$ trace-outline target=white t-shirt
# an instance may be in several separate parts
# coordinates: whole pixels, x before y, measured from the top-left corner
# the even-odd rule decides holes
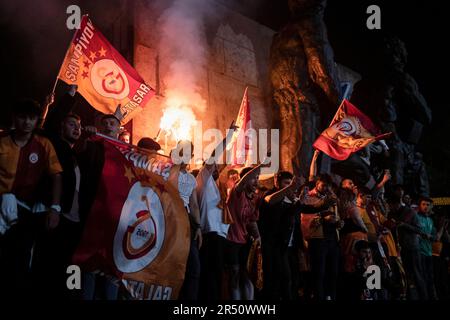
[[[213,178],[211,172],[206,167],[202,167],[197,176],[197,183],[198,185],[197,192],[200,209],[200,225],[202,233],[215,232],[220,236],[226,238],[228,233],[229,225],[223,223],[222,214],[222,210],[218,206],[221,200],[219,189]]]
[[[195,178],[191,173],[187,172],[180,171],[179,173],[178,180],[178,188],[180,196],[183,201],[185,207],[187,208],[188,212],[190,212],[189,209],[189,200],[192,193],[196,187],[197,183]]]

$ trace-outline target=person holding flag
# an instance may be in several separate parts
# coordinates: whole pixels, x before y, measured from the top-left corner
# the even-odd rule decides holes
[[[70,85],[77,85],[79,92],[93,108],[105,114],[110,114],[114,112],[117,105],[121,104],[120,111],[123,116],[120,120],[124,124],[130,120],[140,109],[144,108],[155,92],[151,87],[147,85],[136,71],[107,40],[94,25],[88,16],[84,15],[80,24],[80,28],[76,31],[68,49],[56,80],[53,90],[54,91],[59,79]]]
[[[200,169],[196,178],[197,182],[197,194],[200,207],[200,225],[203,236],[203,245],[200,254],[202,269],[200,287],[201,296],[202,300],[211,301],[216,301],[220,299],[222,290],[222,282],[223,264],[225,256],[224,248],[230,224],[226,216],[228,212],[226,206],[222,206],[222,197],[217,183],[221,172],[225,165],[218,165],[217,161],[221,158],[226,147],[226,143],[237,128],[233,121],[224,139],[214,150],[211,155],[204,163]]]
[[[310,166],[309,181],[313,180],[317,173],[317,162],[320,152],[339,162],[333,165],[334,172],[343,176],[349,177],[349,169],[353,171],[359,171],[361,175],[367,176],[367,178],[357,179],[365,182],[357,181],[357,184],[365,184],[370,188],[375,187],[375,182],[369,171],[367,164],[354,155],[359,151],[361,152],[374,142],[379,141],[391,135],[391,133],[381,134],[379,128],[374,124],[370,118],[347,100],[343,99],[329,127],[323,131],[313,144],[315,150]],[[380,183],[381,187],[377,186],[379,190],[390,177],[389,172],[387,172]],[[353,176],[354,180],[360,177]],[[381,145],[385,146],[384,141]]]
[[[254,154],[254,146],[256,146],[255,140],[254,130],[252,126],[250,103],[248,95],[248,87],[246,87],[235,124],[237,128],[234,132],[230,143],[228,144],[227,149],[231,154],[231,158],[229,163],[231,167],[237,167],[250,166],[256,163],[254,158],[257,154]]]
[[[83,225],[88,219],[88,215],[91,210],[97,196],[103,168],[105,161],[104,154],[105,152],[103,143],[94,139],[87,139],[83,142],[82,149],[79,154],[79,164],[82,178],[80,184],[80,218]],[[101,126],[100,130],[93,126],[86,126],[83,130],[91,137],[95,137],[99,132],[107,137],[117,140],[120,132],[120,119],[113,114],[104,114],[101,118]],[[95,292],[99,277],[97,269],[93,272],[85,272],[83,278],[83,291],[82,295],[84,300],[93,300],[96,296]],[[102,293],[106,299],[111,300],[117,299],[119,286],[118,279],[111,275],[109,275],[104,278],[105,285],[102,290],[105,289]]]
[[[81,236],[82,226],[80,222],[79,197],[81,175],[76,152],[74,147],[81,135],[81,119],[77,114],[71,113],[76,101],[74,97],[76,93],[76,86],[69,86],[67,92],[48,113],[44,125],[44,134],[49,138],[53,145],[63,170],[61,176],[62,180],[61,209],[60,222],[53,232],[41,234],[35,243],[32,269],[34,276],[34,286],[40,293],[46,292],[49,297],[57,298],[74,296],[74,291],[68,289],[66,284],[67,268],[71,263],[71,257],[75,250]],[[48,101],[53,102],[50,94]]]
[[[347,159],[351,154],[360,150],[373,142],[384,138],[390,135],[390,133],[385,134],[381,134],[379,129],[368,117],[352,104],[344,98],[329,127],[323,131],[313,144],[314,148],[323,152],[332,158],[341,161]]]
[[[172,170],[173,164],[168,157],[124,143],[116,139],[119,125],[117,118],[115,128],[103,124],[102,132],[111,135],[99,134],[92,135],[90,142],[92,154],[87,156],[99,163],[84,162],[101,171],[97,175],[99,181],[86,180],[84,186],[88,186],[93,194],[92,203],[84,208],[89,209],[84,221],[84,228],[80,243],[73,257],[72,261],[83,269],[83,299],[99,299],[118,300],[119,288],[124,288],[119,295],[125,299],[148,300],[168,300],[177,298],[185,276],[186,262],[189,250],[189,223],[187,215],[180,215],[184,206],[178,190],[178,184],[172,184]],[[104,119],[112,119],[110,115],[104,115]]]

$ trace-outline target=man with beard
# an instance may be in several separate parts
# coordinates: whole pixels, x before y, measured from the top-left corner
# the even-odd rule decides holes
[[[60,136],[52,139],[54,146],[63,169],[62,178],[62,188],[61,203],[62,213],[60,216],[60,222],[57,228],[50,233],[42,235],[36,245],[35,250],[35,256],[33,262],[33,269],[36,274],[36,280],[41,283],[37,286],[38,290],[47,290],[49,297],[60,297],[67,294],[66,289],[67,267],[72,264],[71,259],[80,239],[82,229],[80,221],[79,206],[79,195],[81,176],[76,155],[73,149],[74,145],[81,135],[81,125],[79,116],[71,113],[66,115],[61,124]]]
[[[82,145],[79,155],[79,164],[82,178],[80,184],[80,220],[83,226],[86,221],[89,213],[95,200],[103,169],[104,161],[104,148],[101,141],[93,141],[87,138]],[[82,287],[82,298],[85,300],[92,300],[96,298],[111,300],[117,300],[119,292],[119,279],[112,275],[103,273],[100,266],[92,266],[89,270],[85,269],[83,274]],[[115,114],[105,114],[101,117],[100,126],[100,130],[92,126],[85,126],[84,131],[89,135],[95,135],[98,131],[102,134],[113,139],[117,139],[120,132],[120,120]]]
[[[344,189],[348,190],[354,193],[356,197],[357,193],[357,187],[352,180],[348,178],[344,178],[341,182],[341,188]]]
[[[72,84],[68,91],[50,111],[44,121],[44,132],[52,142],[59,160],[63,169],[62,176],[61,211],[59,226],[50,233],[41,233],[35,247],[32,267],[36,289],[40,292],[45,291],[49,297],[55,297],[68,296],[66,281],[67,275],[66,271],[68,266],[72,264],[71,259],[81,236],[81,226],[79,214],[79,195],[81,176],[76,154],[74,150],[74,146],[81,136],[81,120],[79,116],[71,112],[76,102],[75,97],[77,86]],[[53,95],[49,95],[48,99],[49,105],[53,103]]]

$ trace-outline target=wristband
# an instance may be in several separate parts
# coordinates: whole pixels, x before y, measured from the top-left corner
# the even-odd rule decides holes
[[[60,205],[52,204],[50,208],[58,213],[58,214],[61,213],[61,209],[62,210]]]

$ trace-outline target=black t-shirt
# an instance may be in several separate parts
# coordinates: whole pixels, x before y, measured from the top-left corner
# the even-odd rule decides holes
[[[266,201],[262,201],[260,208],[260,216],[259,223],[260,231],[263,241],[278,247],[281,246],[287,249],[294,227],[299,232],[300,229],[299,224],[299,220],[297,218],[298,226],[295,225],[296,220],[295,215],[300,213],[299,206],[295,204],[282,201],[272,205],[268,204]],[[280,190],[275,188],[270,190],[264,195],[265,197]]]

